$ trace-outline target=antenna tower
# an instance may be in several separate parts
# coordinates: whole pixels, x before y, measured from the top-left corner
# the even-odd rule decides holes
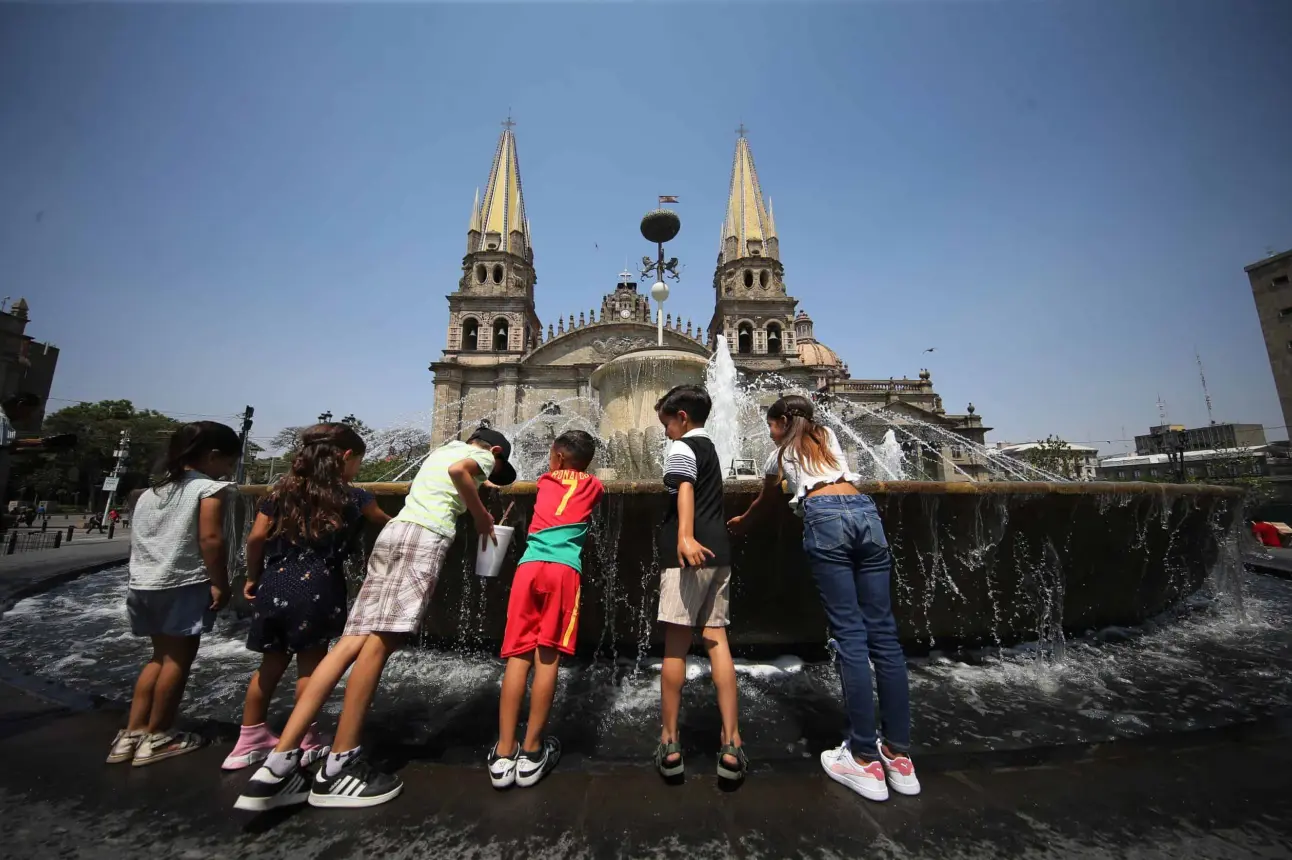
[[[1208,421],[1211,426],[1215,424],[1212,412],[1212,401],[1208,392],[1203,365],[1201,361],[1200,355],[1195,348],[1195,356],[1198,366],[1201,383],[1208,415]]]
[[[1165,426],[1167,423],[1167,416],[1166,403],[1158,394],[1157,403],[1159,413],[1160,425]]]

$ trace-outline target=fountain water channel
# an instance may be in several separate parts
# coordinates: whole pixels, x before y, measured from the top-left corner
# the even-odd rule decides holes
[[[1292,667],[1285,620],[1292,617],[1292,586],[1262,583],[1245,605],[1240,549],[1242,494],[1235,489],[1197,485],[1100,484],[1065,481],[932,426],[859,404],[824,403],[818,414],[837,431],[882,516],[893,553],[895,610],[912,665],[917,737],[924,748],[1027,746],[1226,722],[1240,712],[1292,700]],[[624,354],[600,368],[591,383],[596,395],[547,403],[525,422],[493,425],[511,437],[520,482],[489,501],[496,515],[515,501],[511,523],[523,535],[551,440],[570,427],[592,432],[602,443],[595,466],[610,492],[594,519],[584,565],[578,659],[563,667],[556,728],[574,735],[573,755],[635,755],[658,696],[656,609],[658,565],[652,540],[666,497],[657,476],[664,438],[653,418],[654,400],[678,381],[705,382],[715,403],[709,426],[725,465],[751,459],[758,468],[773,449],[763,420],[765,403],[794,389],[773,378],[741,380],[724,342],[709,363],[681,351],[646,349]],[[736,550],[731,634],[758,755],[798,757],[836,740],[838,688],[824,655],[828,632],[801,548],[801,524],[786,507]],[[396,656],[377,719],[414,743],[437,742],[443,758],[473,758],[491,738],[508,588],[524,542],[514,540],[501,578],[486,580],[472,575],[471,528],[462,527],[441,575],[418,648]],[[101,574],[23,602],[0,620],[0,657],[63,682],[125,697],[144,650],[125,622],[123,572]],[[231,614],[204,643],[191,690],[195,713],[231,720],[256,659],[240,646],[246,623]],[[392,514],[400,508],[426,441],[405,426],[378,435],[369,451],[391,450],[389,480],[368,485]],[[986,466],[993,481],[929,481],[938,457],[950,463],[953,444]],[[744,510],[762,484],[758,476],[727,481],[724,497],[730,514]],[[261,487],[245,491],[231,542],[239,548]],[[708,708],[687,708],[686,733],[717,731]],[[363,574],[363,558],[353,559],[354,587]],[[708,697],[703,685],[689,685],[687,697]],[[1142,698],[1181,703],[1165,711]],[[697,658],[689,672],[701,676],[708,668]]]

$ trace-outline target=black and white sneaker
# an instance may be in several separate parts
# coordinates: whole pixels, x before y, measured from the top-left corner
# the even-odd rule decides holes
[[[529,752],[522,749],[516,759],[515,784],[522,787],[533,786],[555,767],[560,758],[561,752],[560,742],[554,737],[549,736],[544,739],[540,750],[536,752]]]
[[[511,786],[515,783],[517,767],[516,754],[500,757],[496,743],[488,754],[487,763],[491,781],[494,788],[503,789]]]
[[[375,806],[392,800],[402,792],[403,784],[399,777],[381,772],[360,756],[345,763],[334,777],[328,778],[326,762],[319,769],[309,793],[308,801],[311,806],[331,808],[361,808]]]
[[[281,807],[305,803],[310,798],[310,774],[300,767],[293,767],[288,775],[279,777],[266,765],[259,767],[233,806],[237,809],[247,811],[260,812]]]

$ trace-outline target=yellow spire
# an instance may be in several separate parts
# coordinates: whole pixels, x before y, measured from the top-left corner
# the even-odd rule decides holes
[[[482,234],[479,250],[487,250],[492,242],[496,248],[522,254],[530,248],[527,219],[525,213],[515,136],[511,130],[514,124],[509,117],[503,124],[504,130],[500,136],[481,206],[473,222]],[[510,247],[512,233],[519,233],[523,239],[521,248]]]
[[[777,237],[769,210],[765,205],[752,154],[742,124],[734,156],[727,212],[723,227],[722,262],[749,256],[770,256],[766,242]]]
[[[470,219],[468,229],[468,231],[481,232],[480,217],[480,198],[479,187],[476,191]]]

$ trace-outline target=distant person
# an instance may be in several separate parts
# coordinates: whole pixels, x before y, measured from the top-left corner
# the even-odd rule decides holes
[[[37,517],[37,511],[33,508],[27,508],[23,515],[24,522],[27,527],[32,527]]]
[[[242,769],[264,760],[280,740],[265,724],[271,700],[294,655],[297,665],[296,698],[300,696],[333,640],[342,635],[348,615],[344,562],[359,548],[365,521],[383,525],[390,519],[370,492],[349,486],[360,470],[367,444],[352,427],[343,423],[324,423],[306,429],[287,476],[277,483],[261,504],[246,545],[247,571],[243,594],[253,607],[247,648],[264,656],[247,689],[239,740],[221,766],[226,770]],[[329,742],[312,722],[301,743],[302,765],[308,766],[330,751]]]
[[[493,520],[478,492],[487,479],[499,487],[512,483],[517,475],[508,461],[512,444],[497,430],[480,426],[466,442],[450,441],[427,456],[410,486],[404,509],[382,529],[370,555],[366,577],[351,611],[341,638],[315,670],[299,699],[275,749],[255,773],[235,803],[235,809],[259,811],[307,802],[316,807],[357,808],[379,805],[397,797],[404,787],[398,776],[379,771],[364,758],[360,743],[363,724],[388,660],[421,625],[442,566],[455,539],[458,516],[469,511],[481,542],[493,539]],[[301,744],[323,705],[343,676],[351,667],[333,750],[313,777],[301,767]]]
[[[921,790],[909,754],[911,736],[908,674],[891,605],[891,557],[880,517],[872,499],[852,486],[859,476],[851,472],[834,431],[814,421],[814,405],[804,397],[792,395],[777,400],[766,413],[770,434],[778,449],[766,462],[764,487],[747,512],[728,521],[733,533],[744,534],[782,497],[781,482],[788,486],[791,507],[804,519],[804,546],[828,621],[837,655],[849,731],[840,747],[820,753],[821,764],[831,778],[870,800],[887,801],[890,787],[899,794],[916,795]],[[870,664],[875,670],[882,734],[877,736]]]
[[[108,517],[112,525],[114,526],[117,524],[120,517],[120,512],[116,509],[112,509],[109,513]]]
[[[1272,523],[1260,521],[1252,521],[1250,525],[1253,535],[1263,546],[1276,547],[1282,547],[1282,542],[1280,532]]]
[[[203,743],[198,735],[175,730],[175,720],[202,633],[210,630],[216,614],[229,600],[225,516],[233,484],[223,479],[234,471],[241,448],[238,434],[226,425],[207,420],[181,426],[170,438],[163,476],[138,499],[135,516],[140,528],[132,533],[127,608],[133,635],[150,637],[154,652],[136,682],[126,728],[118,732],[106,761],[113,763],[130,761],[140,767],[197,750]]]
[[[577,639],[580,591],[581,557],[591,516],[605,492],[599,479],[586,473],[595,453],[595,439],[584,431],[570,430],[555,439],[549,453],[549,471],[538,478],[535,503],[525,549],[512,581],[501,657],[507,661],[501,688],[499,711],[499,738],[486,759],[493,787],[534,786],[557,764],[562,749],[557,738],[543,736],[555,692],[561,653],[573,656]],[[530,706],[523,744],[516,738],[519,715],[531,673]]]
[[[662,732],[655,756],[656,769],[666,778],[680,777],[685,771],[678,729],[682,691],[686,676],[686,657],[698,627],[710,662],[722,724],[717,770],[720,779],[742,780],[749,764],[739,732],[737,678],[726,632],[730,617],[731,556],[723,508],[723,475],[714,444],[704,428],[711,409],[711,399],[703,386],[682,384],[670,390],[656,405],[657,415],[670,442],[665,456],[664,481],[669,493],[669,506],[659,532],[658,551],[662,566],[657,620],[664,625],[664,655],[661,673]]]

